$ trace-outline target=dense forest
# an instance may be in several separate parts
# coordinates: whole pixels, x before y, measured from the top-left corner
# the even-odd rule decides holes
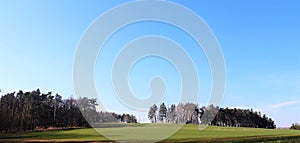
[[[265,114],[263,115],[259,112],[247,109],[233,109],[216,107],[212,105],[199,107],[197,104],[191,103],[182,104],[182,103],[178,104],[177,106],[174,104],[167,108],[163,102],[159,107],[155,104],[149,108],[148,117],[153,123],[159,122],[164,123],[191,124],[205,124],[219,126],[227,126],[242,127],[265,128],[272,128],[270,129],[276,128],[274,121],[270,118],[268,118]]]
[[[96,105],[97,107],[96,99],[90,99],[85,97],[81,98],[75,99],[71,97],[67,99],[63,99],[61,95],[57,94],[53,95],[51,92],[45,93],[41,93],[39,89],[29,92],[24,92],[20,90],[19,92],[8,93],[8,94],[1,96],[0,103],[0,133],[5,133],[23,131],[34,130],[38,128],[61,127],[59,128],[74,127],[90,127],[90,123],[117,122],[136,123],[137,121],[135,116],[127,114],[121,114],[105,112],[100,112],[96,111]],[[85,121],[89,118],[89,122]]]

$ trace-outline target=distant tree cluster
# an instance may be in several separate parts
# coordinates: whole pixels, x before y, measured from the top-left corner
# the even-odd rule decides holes
[[[148,116],[149,120],[153,123],[161,122],[162,123],[172,123],[183,124],[189,122],[190,122],[193,120],[197,120],[199,114],[200,117],[200,113],[195,110],[199,108],[198,107],[196,104],[190,103],[183,104],[181,103],[176,106],[177,105],[173,104],[169,107],[166,107],[166,106],[163,102],[158,109],[157,104],[155,104],[149,108]],[[196,123],[198,123],[198,121],[193,122]]]
[[[251,109],[239,109],[235,108],[231,109],[227,108],[222,108],[216,107],[216,110],[218,110],[218,112],[215,117],[213,121],[210,123],[213,125],[223,126],[225,125],[241,127],[245,127],[262,128],[267,128],[272,129],[276,128],[276,126],[274,122],[271,118],[268,118],[265,114],[261,115],[261,113],[256,111],[254,111]]]
[[[108,123],[115,122],[132,123],[137,123],[137,121],[136,116],[128,114],[122,113],[124,114],[119,114],[112,112],[113,113],[109,112],[104,112],[100,111],[102,112],[98,112],[98,117],[99,117],[96,123]]]
[[[105,112],[97,112],[96,109],[97,104],[95,99],[90,99],[86,97],[75,99],[71,98],[67,99],[63,99],[61,95],[57,94],[54,95],[50,92],[46,93],[41,93],[39,89],[29,92],[24,92],[20,90],[18,93],[14,92],[2,96],[0,100],[0,133],[5,132],[5,133],[23,131],[33,130],[37,128],[60,127],[64,128],[67,127],[90,127],[90,123],[117,122],[136,123],[136,117],[132,115],[126,114],[121,114]],[[88,123],[86,119],[88,119]]]
[[[300,130],[300,124],[298,123],[293,123],[291,127],[289,128],[291,129]]]
[[[270,118],[266,117],[266,115],[263,115],[259,112],[247,109],[233,109],[216,107],[212,105],[199,107],[197,104],[192,103],[188,103],[184,104],[180,103],[176,106],[172,103],[171,107],[167,107],[163,102],[159,108],[155,104],[149,108],[148,116],[149,120],[153,123],[161,122],[162,123],[190,124],[205,124],[219,126],[229,126],[242,127],[265,128],[272,128],[270,129],[276,128],[274,121]]]

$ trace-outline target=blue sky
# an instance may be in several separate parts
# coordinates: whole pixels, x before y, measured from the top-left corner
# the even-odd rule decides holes
[[[276,121],[277,126],[288,126],[293,122],[300,122],[300,55],[300,2],[296,0],[288,0],[284,1],[274,0],[221,1],[213,0],[198,1],[194,0],[184,1],[174,1],[192,10],[202,17],[211,28],[221,45],[227,68],[226,92],[221,106],[248,108],[259,110],[271,117]],[[52,91],[60,93],[66,98],[73,94],[72,68],[77,46],[84,32],[95,19],[106,11],[118,5],[128,1],[123,0],[117,1],[43,1],[33,0],[28,2],[10,0],[12,1],[0,1],[0,88],[3,94],[21,89],[26,91],[39,88],[44,92]],[[167,24],[156,22],[142,22],[126,26],[110,38],[99,55],[95,67],[95,75],[96,87],[105,107],[110,110],[120,112],[132,112],[117,101],[111,86],[110,70],[114,55],[118,53],[122,46],[137,37],[154,34],[168,37],[181,44],[194,60],[198,70],[200,83],[200,104],[206,104],[209,96],[211,80],[209,65],[203,52],[191,38],[177,28]],[[137,62],[129,75],[129,82],[133,92],[141,98],[146,98],[149,94],[148,86],[150,78],[154,75],[163,77],[168,86],[165,101],[170,104],[178,102],[180,79],[175,69],[166,61],[160,58],[150,57]],[[138,117],[145,121],[144,117]]]

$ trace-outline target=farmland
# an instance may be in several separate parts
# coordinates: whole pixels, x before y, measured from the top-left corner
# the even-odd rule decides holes
[[[165,125],[161,124],[151,125],[151,127],[146,127],[150,124],[135,124],[123,125],[117,124],[114,126],[112,124],[105,127],[93,129],[93,128],[72,129],[66,130],[55,130],[39,131],[19,133],[4,134],[0,134],[0,142],[65,142],[113,142],[113,141],[98,133],[97,130],[103,133],[120,133],[122,132],[131,133],[130,138],[123,138],[123,141],[144,141],[138,133],[140,131],[147,130],[149,133],[154,134],[158,131],[165,131],[162,129],[167,129],[178,125]],[[300,141],[300,131],[296,130],[282,129],[268,129],[246,128],[226,127],[222,127],[210,126],[203,130],[198,130],[198,125],[185,125],[174,134],[161,142],[269,142],[278,141],[295,142]],[[137,136],[131,135],[136,133]]]

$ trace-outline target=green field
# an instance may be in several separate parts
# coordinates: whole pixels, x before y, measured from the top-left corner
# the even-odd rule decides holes
[[[155,134],[159,135],[161,131],[167,130],[178,125],[164,125],[160,124],[154,125],[150,125],[150,127],[144,127],[150,124],[138,124],[134,125],[130,124],[128,126],[123,124],[119,124],[115,125],[111,124],[107,124],[101,128],[93,129],[92,128],[86,129],[55,130],[49,131],[39,131],[23,133],[5,134],[0,134],[0,142],[65,142],[112,142],[112,141],[99,134],[96,130],[106,133],[110,133],[112,131],[119,133],[123,132],[128,134],[131,138],[121,138],[125,141],[141,141],[143,140],[139,134],[146,130],[147,130],[145,134]],[[245,128],[221,127],[210,126],[203,130],[198,130],[198,125],[184,125],[180,130],[173,135],[166,139],[161,142],[273,142],[277,141],[286,142],[300,142],[300,131],[296,130],[282,129],[267,129]],[[132,135],[136,133],[136,136]],[[134,140],[131,140],[133,136]]]

